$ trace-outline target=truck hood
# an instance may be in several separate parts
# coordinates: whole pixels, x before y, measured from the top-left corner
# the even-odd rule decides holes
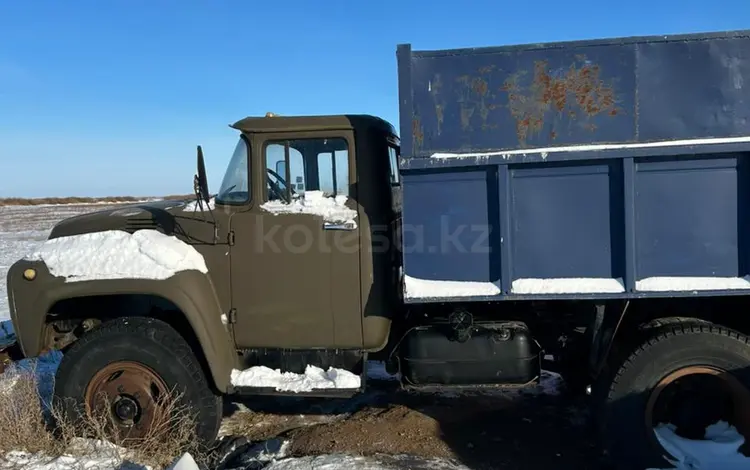
[[[56,224],[50,232],[49,239],[95,232],[111,230],[124,230],[131,231],[149,228],[162,228],[168,233],[173,232],[176,224],[176,216],[190,217],[193,211],[182,211],[189,200],[170,200],[144,203],[130,204],[71,217]]]

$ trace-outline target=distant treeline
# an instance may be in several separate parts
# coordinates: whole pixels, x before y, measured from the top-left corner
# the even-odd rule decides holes
[[[0,206],[24,206],[47,205],[82,204],[107,204],[135,202],[150,200],[164,200],[187,199],[194,198],[194,195],[167,195],[169,196],[155,197],[119,196],[103,197],[68,197],[26,198],[0,198]]]

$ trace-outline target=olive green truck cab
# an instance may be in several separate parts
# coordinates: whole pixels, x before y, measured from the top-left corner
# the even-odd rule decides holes
[[[399,144],[392,125],[371,116],[265,117],[243,119],[233,125],[240,134],[220,189],[214,197],[208,195],[201,148],[195,200],[151,202],[92,212],[62,221],[54,227],[42,248],[11,266],[7,279],[12,321],[24,356],[33,357],[54,348],[65,352],[56,376],[56,394],[92,406],[104,392],[118,401],[112,412],[129,432],[146,432],[149,421],[137,422],[155,398],[178,384],[187,386],[186,400],[200,406],[199,432],[206,440],[215,437],[221,415],[220,398],[228,393],[303,394],[314,396],[351,396],[362,387],[282,391],[272,386],[242,387],[232,383],[232,374],[257,366],[304,374],[308,365],[362,374],[368,352],[383,351],[390,337],[392,318],[399,308],[397,251],[393,244],[398,215],[393,209],[397,185],[392,184]]]
[[[570,393],[589,394],[603,447],[626,468],[662,467],[669,453],[653,433],[658,424],[673,422],[683,436],[702,437],[707,426],[723,419],[750,438],[750,353],[749,284],[745,278],[747,223],[744,211],[750,138],[722,137],[722,128],[694,135],[648,143],[628,135],[637,88],[621,90],[612,78],[634,73],[625,60],[643,39],[611,42],[533,46],[494,50],[413,53],[407,45],[399,48],[400,135],[386,121],[369,115],[249,117],[231,125],[240,135],[217,193],[210,195],[200,146],[192,200],[145,203],[90,213],[59,222],[39,250],[12,265],[7,278],[12,319],[22,352],[30,358],[53,348],[63,351],[54,391],[72,414],[110,399],[111,415],[124,431],[146,433],[160,397],[177,387],[197,414],[197,433],[208,442],[216,437],[222,416],[222,399],[230,394],[350,397],[366,389],[369,366],[381,360],[406,389],[534,387],[545,369],[561,372]],[[571,66],[555,76],[538,60],[540,55]],[[659,37],[647,41],[665,48],[685,42]],[[507,71],[526,63],[538,65],[527,74]],[[729,121],[739,100],[722,104]],[[688,83],[694,96],[706,92],[697,81]],[[702,68],[724,69],[726,61],[708,62]],[[683,56],[662,53],[664,65]]]

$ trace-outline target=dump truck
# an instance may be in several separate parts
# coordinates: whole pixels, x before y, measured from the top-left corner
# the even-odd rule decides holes
[[[197,413],[196,432],[208,442],[216,437],[227,395],[275,395],[350,397],[366,389],[368,364],[382,360],[405,388],[477,389],[534,386],[545,368],[560,372],[570,391],[590,400],[603,449],[618,463],[636,468],[665,466],[671,457],[653,432],[657,425],[671,422],[682,437],[701,438],[707,426],[723,419],[750,437],[750,315],[750,140],[750,31],[741,31],[427,51],[397,46],[399,128],[372,115],[252,116],[233,123],[239,135],[218,192],[209,192],[203,154],[199,146],[193,200],[151,202],[90,213],[59,222],[39,249],[14,264],[7,275],[9,303],[18,344],[26,358],[54,349],[64,352],[56,377],[55,394],[74,417],[106,401],[119,427],[136,435],[147,432],[160,398],[176,387]]]

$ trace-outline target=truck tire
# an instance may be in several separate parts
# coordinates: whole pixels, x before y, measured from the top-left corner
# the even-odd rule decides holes
[[[701,439],[706,426],[722,419],[730,422],[747,436],[750,431],[750,422],[742,418],[741,403],[750,404],[750,341],[746,335],[708,323],[690,321],[686,323],[670,323],[654,329],[651,335],[611,372],[606,374],[596,388],[596,419],[603,446],[607,450],[612,461],[623,468],[672,468],[668,460],[675,460],[660,444],[652,427],[668,420],[678,426],[677,433],[687,438]],[[686,402],[673,401],[671,415],[662,406],[677,385],[689,385],[692,380],[696,388],[685,395]],[[696,393],[707,393],[712,390],[731,400],[732,406],[712,405],[719,401],[707,400]]]
[[[157,399],[176,390],[180,395],[180,411],[187,410],[195,419],[195,437],[204,445],[211,445],[217,436],[222,416],[222,396],[209,384],[203,368],[185,339],[166,322],[147,317],[127,317],[111,320],[86,333],[65,352],[56,374],[53,398],[69,421],[85,419],[87,407],[102,406],[104,393],[108,398],[109,411],[122,436],[138,438],[146,434],[154,417],[154,405]]]

